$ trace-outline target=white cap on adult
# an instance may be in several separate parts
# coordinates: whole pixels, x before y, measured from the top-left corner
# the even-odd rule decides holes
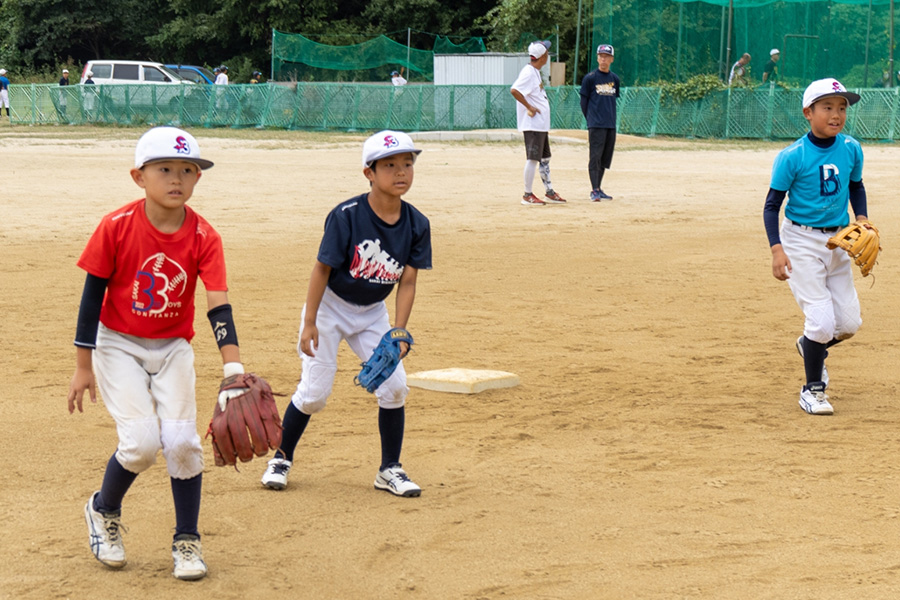
[[[772,49],[770,52],[770,56],[772,56],[780,54],[780,51],[777,49]]]
[[[414,160],[423,150],[415,148],[414,144],[410,136],[403,132],[388,130],[384,130],[369,137],[364,144],[362,156],[362,163],[364,167],[371,167],[373,163],[380,159],[398,154],[407,153],[412,153]]]
[[[852,92],[848,92],[844,86],[838,81],[832,78],[827,78],[812,82],[806,89],[803,95],[803,109],[808,108],[817,101],[827,97],[839,96],[847,99],[848,105],[852,105],[860,100],[860,95]]]
[[[7,74],[7,70],[2,68],[0,68],[0,76],[5,75]]]
[[[166,160],[182,160],[194,163],[202,169],[207,169],[213,166],[213,162],[200,158],[199,144],[191,134],[179,128],[164,126],[151,129],[144,133],[137,144],[135,152],[135,167],[139,169],[149,163]]]
[[[530,56],[535,59],[539,59],[549,50],[551,46],[551,42],[545,40],[543,41],[536,41],[531,43],[528,48],[528,52]]]

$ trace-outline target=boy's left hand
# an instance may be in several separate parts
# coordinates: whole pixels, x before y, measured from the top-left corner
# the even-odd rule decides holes
[[[72,378],[68,395],[68,410],[70,414],[74,413],[76,406],[79,412],[83,412],[83,395],[86,389],[89,391],[91,402],[96,404],[96,386],[94,376],[92,370],[88,369],[77,368]]]

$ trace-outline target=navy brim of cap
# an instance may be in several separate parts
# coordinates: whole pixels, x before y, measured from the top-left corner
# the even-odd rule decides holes
[[[835,97],[842,97],[846,99],[851,106],[860,101],[861,97],[860,95],[852,92],[834,92],[818,97],[810,106],[815,103],[826,98]]]
[[[148,160],[143,163],[140,168],[153,163],[167,161],[181,161],[190,162],[197,165],[202,170],[208,169],[214,166],[213,162],[208,160],[197,158],[175,157],[168,157],[166,158],[161,158]]]
[[[398,150],[393,152],[389,152],[374,159],[368,162],[366,166],[371,167],[373,163],[377,162],[379,160],[400,154],[408,153],[412,153],[415,159],[422,151],[421,149],[405,149],[403,150]]]

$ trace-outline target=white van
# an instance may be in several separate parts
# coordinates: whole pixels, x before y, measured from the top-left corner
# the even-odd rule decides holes
[[[84,84],[88,70],[93,73],[93,81],[97,84],[181,84],[186,83],[193,84],[194,82],[185,79],[161,63],[140,61],[114,60],[90,60],[85,66],[79,83]]]

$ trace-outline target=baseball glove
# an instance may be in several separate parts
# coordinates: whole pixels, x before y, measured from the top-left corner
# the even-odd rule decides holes
[[[396,368],[400,361],[401,349],[401,342],[407,342],[411,347],[414,339],[407,330],[400,328],[392,328],[384,335],[368,360],[362,364],[362,369],[354,379],[354,383],[363,387],[370,393],[374,393],[377,388],[389,378]]]
[[[270,448],[274,450],[280,446],[282,433],[281,421],[271,388],[265,380],[251,373],[234,375],[222,380],[219,391],[220,395],[215,407],[206,437],[212,436],[212,444],[216,466],[235,465],[237,458],[246,463],[255,456],[265,456]],[[230,398],[221,392],[234,392],[244,390],[241,394]]]
[[[876,262],[878,254],[881,250],[879,233],[877,228],[867,221],[856,221],[841,230],[827,241],[826,247],[830,249],[840,248],[847,252],[860,269],[863,276],[868,276]]]

